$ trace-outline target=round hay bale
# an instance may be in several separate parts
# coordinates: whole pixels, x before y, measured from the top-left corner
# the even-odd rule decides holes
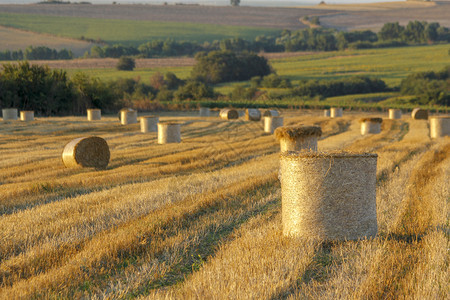
[[[377,233],[376,196],[376,182],[377,154],[361,153],[363,154],[345,153],[286,152],[281,154],[280,163],[282,199],[282,212],[283,234],[289,236],[329,241],[344,240],[354,240],[366,237],[374,237]]]
[[[239,114],[237,110],[229,108],[225,108],[220,111],[220,117],[225,120],[237,119],[239,118]]]
[[[332,118],[341,117],[343,116],[343,112],[342,108],[330,108],[330,117]]]
[[[284,117],[274,116],[265,116],[264,119],[264,132],[268,133],[273,134],[276,128],[283,126]]]
[[[280,116],[280,113],[276,110],[267,110],[263,113],[263,117],[276,117]]]
[[[402,117],[402,111],[399,109],[389,109],[389,119],[401,119]]]
[[[360,118],[361,128],[361,133],[362,135],[371,134],[377,134],[381,132],[381,128],[382,118],[362,118],[361,120]]]
[[[101,110],[99,109],[87,109],[87,117],[88,121],[102,120],[101,119]]]
[[[23,121],[34,121],[34,111],[20,111],[20,120]]]
[[[326,109],[322,112],[324,112],[324,117],[330,117],[330,110],[328,109]]]
[[[17,120],[18,118],[18,110],[15,108],[8,108],[6,109],[2,109],[2,116],[4,121],[13,120]]]
[[[421,119],[422,120],[427,120],[428,118],[428,111],[420,108],[414,108],[411,115],[413,119],[417,120]]]
[[[158,127],[157,125],[159,121],[159,117],[155,116],[142,116],[144,117],[140,117],[140,124],[141,132],[144,133],[152,132],[156,132],[158,131]]]
[[[106,141],[102,138],[94,136],[89,137],[84,137],[75,139],[70,142],[66,145],[62,154],[62,159],[65,166],[69,168],[74,167],[83,167],[104,168],[108,165],[110,158],[110,153],[108,145]]]
[[[432,116],[434,117],[430,117],[430,137],[433,138],[438,138],[446,136],[450,136],[450,116]]]
[[[167,122],[163,123],[158,123],[158,144],[176,143],[180,143],[181,141],[181,124],[177,123]]]
[[[130,108],[125,108],[121,110],[120,111],[120,117],[121,123],[122,125],[133,124],[137,123],[137,111],[134,110]]]
[[[260,121],[261,119],[261,113],[259,109],[256,109],[250,108],[245,110],[245,120],[250,121]]]
[[[281,152],[292,151],[299,151],[304,149],[308,149],[313,151],[317,151],[317,140],[322,134],[322,129],[318,126],[307,126],[302,125],[298,126],[286,126],[277,128],[274,133],[276,138],[280,143]]]
[[[210,108],[206,107],[200,107],[199,112],[200,117],[209,117],[210,115]]]

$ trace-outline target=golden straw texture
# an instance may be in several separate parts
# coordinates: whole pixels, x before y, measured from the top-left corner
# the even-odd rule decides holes
[[[130,108],[125,108],[120,111],[120,117],[121,123],[122,125],[133,124],[137,123],[137,111],[134,110]]]
[[[367,121],[361,123],[361,133],[362,135],[371,134],[377,134],[381,132],[381,123],[377,122],[373,122]]]
[[[389,109],[389,119],[401,119],[402,117],[402,111],[399,109]]]
[[[140,124],[141,132],[143,133],[154,132],[158,132],[157,125],[159,121],[159,117],[155,116],[145,116],[140,118]]]
[[[428,111],[420,108],[415,108],[412,112],[411,117],[412,115],[412,118],[417,120],[420,119],[427,120],[428,118]]]
[[[34,121],[34,111],[20,111],[20,120],[23,121]]]
[[[101,120],[101,110],[99,109],[87,109],[87,117],[88,121]]]
[[[318,137],[322,135],[322,129],[318,126],[286,126],[277,128],[274,133],[276,138],[280,143],[280,148],[281,152],[290,151],[299,151],[305,149],[309,149],[313,151],[317,151],[317,141]]]
[[[259,109],[250,108],[245,110],[245,120],[250,121],[260,121],[261,119],[261,113],[259,110]]]
[[[374,237],[377,233],[376,196],[376,177],[377,155],[365,153],[360,154],[336,152],[332,153],[292,152],[287,152],[280,155],[280,163],[282,198],[282,212],[283,234],[287,236],[292,236],[310,239],[318,239],[327,241],[344,240],[353,240],[368,237]]]
[[[17,120],[18,118],[18,110],[15,108],[9,108],[7,109],[2,109],[2,116],[4,121],[13,120]]]
[[[283,121],[284,121],[283,117],[279,117],[275,116],[274,117],[270,116],[265,116],[264,119],[264,132],[273,134],[275,130],[276,129],[282,126],[283,126]]]
[[[446,136],[450,136],[450,116],[433,116],[435,117],[430,117],[430,137],[433,138],[437,138]]]
[[[239,118],[239,114],[237,110],[229,108],[225,108],[220,111],[220,116],[221,118],[226,120],[237,119]]]
[[[181,124],[177,123],[169,122],[165,123],[158,123],[158,144],[176,143],[180,143],[181,141]]]
[[[109,147],[106,141],[102,138],[94,136],[89,137],[84,137],[75,139],[70,142],[66,145],[62,154],[62,159],[65,166],[69,168],[72,167],[83,167],[104,168],[108,165],[110,158],[110,154]]]

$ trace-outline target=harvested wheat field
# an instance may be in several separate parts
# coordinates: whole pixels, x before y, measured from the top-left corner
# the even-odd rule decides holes
[[[264,133],[263,123],[239,120],[221,120],[213,110],[210,117],[198,117],[198,111],[159,114],[160,121],[181,123],[182,143],[158,145],[156,132],[141,134],[139,124],[120,125],[116,116],[102,115],[102,120],[90,123],[85,117],[37,118],[32,122],[6,121],[0,125],[0,299],[29,298],[101,298],[118,299],[139,297],[153,299],[354,299],[402,298],[417,299],[444,299],[449,297],[449,224],[450,138],[430,139],[427,120],[412,120],[408,115],[400,120],[383,120],[381,134],[361,136],[359,118],[364,117],[383,117],[382,113],[377,114],[349,112],[337,120],[324,117],[322,111],[284,110],[284,125],[319,125],[323,131],[318,143],[319,151],[371,152],[378,155],[376,178],[376,209],[379,235],[372,239],[332,242],[313,241],[283,236],[279,168],[279,145],[274,136]],[[66,168],[60,157],[68,141],[84,136],[97,136],[106,140],[110,150],[110,161],[105,169]]]

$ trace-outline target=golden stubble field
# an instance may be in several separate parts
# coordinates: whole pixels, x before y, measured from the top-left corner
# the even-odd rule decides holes
[[[272,135],[263,134],[262,122],[224,121],[215,116],[200,119],[195,112],[160,113],[160,120],[175,120],[182,123],[182,143],[157,145],[156,133],[141,134],[138,124],[121,126],[115,116],[105,116],[101,121],[89,122],[83,117],[38,118],[30,123],[11,121],[0,123],[0,298],[131,298],[170,299],[189,298],[212,299],[377,299],[382,298],[443,299],[449,297],[449,224],[450,138],[430,140],[427,120],[413,120],[405,114],[402,120],[387,120],[387,114],[344,112],[344,118],[324,118],[321,111],[284,110],[285,124],[316,124],[322,127],[323,135],[319,141],[319,149],[374,152],[378,154],[377,181],[377,213],[379,233],[375,239],[332,243],[313,242],[283,237],[281,225],[281,196],[278,178],[279,146]],[[108,141],[112,160],[106,170],[64,168],[60,156],[65,145],[76,137],[98,135]],[[358,118],[369,115],[384,118],[381,134],[361,136]]]

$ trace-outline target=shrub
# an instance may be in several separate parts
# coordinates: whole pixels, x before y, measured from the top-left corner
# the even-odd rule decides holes
[[[116,66],[117,69],[119,70],[123,70],[132,71],[135,67],[135,61],[132,57],[121,56]]]

